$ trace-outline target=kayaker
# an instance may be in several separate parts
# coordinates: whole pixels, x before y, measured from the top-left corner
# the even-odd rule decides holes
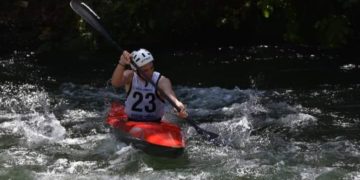
[[[141,121],[160,121],[164,115],[165,99],[159,92],[157,89],[161,88],[166,95],[182,110],[176,114],[181,118],[185,118],[188,116],[184,104],[178,100],[172,87],[171,81],[166,77],[154,70],[154,59],[151,53],[145,49],[140,49],[131,53],[131,54],[127,51],[123,52],[113,73],[111,82],[113,86],[117,88],[124,87],[127,94],[125,104],[125,111],[128,116],[128,120]],[[157,85],[157,88],[144,80],[140,73],[136,72],[131,64],[131,59],[140,67],[141,71]],[[130,64],[131,69],[125,68]]]

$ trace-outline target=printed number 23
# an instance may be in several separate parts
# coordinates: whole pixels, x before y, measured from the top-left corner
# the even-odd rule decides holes
[[[149,103],[143,107],[146,112],[154,112],[156,108],[155,101],[155,95],[153,93],[149,93],[145,95],[145,100]],[[134,92],[133,97],[136,100],[132,107],[132,110],[135,111],[139,112],[143,112],[143,109],[139,107],[139,103],[140,105],[144,99],[143,95],[142,94],[138,92]]]

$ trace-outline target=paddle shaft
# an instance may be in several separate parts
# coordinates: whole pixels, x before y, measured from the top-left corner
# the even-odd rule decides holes
[[[108,32],[103,26],[100,20],[100,17],[88,6],[84,3],[79,0],[71,0],[70,5],[73,10],[78,14],[88,23],[94,28],[112,45],[116,48],[118,52],[123,53],[124,51],[118,44],[118,43],[113,40]],[[197,132],[202,135],[206,135],[208,138],[213,139],[217,137],[218,137],[218,135],[214,133],[206,131],[200,128],[194,121],[190,119],[186,119],[186,120],[190,125],[194,127]],[[148,82],[155,87],[157,87],[157,85],[153,82],[151,78],[145,75],[145,74],[135,62],[131,59],[131,63],[135,68],[140,75]],[[160,94],[179,112],[181,111],[181,108],[177,106],[175,102],[160,88],[157,88]]]

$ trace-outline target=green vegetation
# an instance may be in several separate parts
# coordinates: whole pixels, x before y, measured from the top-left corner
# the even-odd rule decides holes
[[[182,46],[205,45],[209,46],[226,45],[237,45],[253,43],[288,43],[301,44],[329,48],[340,48],[359,43],[359,20],[356,15],[360,5],[359,0],[328,0],[306,1],[280,0],[230,0],[226,1],[216,0],[197,1],[189,0],[106,0],[102,1],[94,0],[83,0],[88,4],[101,16],[105,24],[117,41],[124,46],[146,45],[155,46]],[[59,0],[6,0],[0,2],[0,44],[2,50],[24,48],[35,50],[39,52],[58,51],[100,50],[105,47],[102,39],[73,12],[69,6],[69,1]]]

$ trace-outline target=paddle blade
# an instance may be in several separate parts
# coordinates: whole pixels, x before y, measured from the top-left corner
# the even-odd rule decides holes
[[[116,47],[119,52],[121,52],[123,51],[121,47],[114,41],[110,35],[103,26],[101,22],[100,18],[88,5],[83,2],[79,0],[71,0],[70,5],[71,8],[79,15],[89,24],[95,29],[103,36],[104,36],[106,40],[110,42],[114,47]]]
[[[97,30],[97,31],[106,33],[106,31],[102,26],[100,22],[100,17],[87,5],[79,0],[71,0],[70,5],[71,8],[79,15],[89,24]]]
[[[192,126],[193,126],[198,133],[204,138],[209,141],[213,141],[215,139],[219,137],[219,135],[215,133],[208,131],[205,130],[199,127],[193,120],[189,119],[185,120]]]
[[[219,135],[215,133],[201,129],[202,130],[197,132],[200,134],[208,140],[210,140],[210,141],[215,139],[219,137]]]

